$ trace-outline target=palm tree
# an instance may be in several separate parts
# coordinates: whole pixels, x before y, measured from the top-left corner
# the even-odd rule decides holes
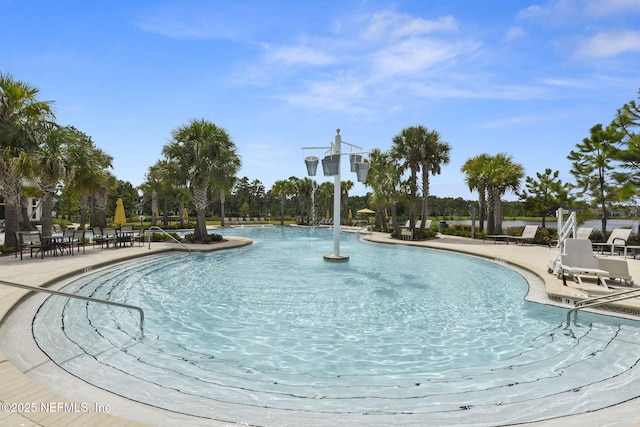
[[[118,187],[118,181],[116,177],[108,171],[104,171],[99,182],[97,182],[97,189],[92,195],[92,202],[91,225],[95,227],[107,227],[107,219],[106,212],[109,195],[113,193]]]
[[[71,180],[66,190],[76,194],[79,199],[80,212],[81,216],[80,221],[80,228],[85,228],[87,220],[87,216],[93,196],[97,193],[99,189],[108,179],[109,174],[108,169],[112,167],[113,158],[102,150],[96,147],[90,137],[84,133],[70,126],[68,130],[72,138],[68,141],[67,153],[72,166],[71,176]],[[89,220],[92,225],[98,226],[95,213],[92,211]]]
[[[488,182],[488,166],[491,156],[485,153],[484,153],[468,159],[461,168],[461,170],[465,175],[465,179],[470,191],[478,190],[479,227],[479,231],[484,231],[485,214],[487,202],[486,199],[486,194]]]
[[[284,226],[284,220],[285,202],[288,197],[295,194],[296,192],[295,186],[294,186],[292,181],[288,180],[279,180],[274,183],[271,189],[272,194],[277,197],[280,202],[281,210],[281,217],[280,224]]]
[[[39,129],[54,118],[51,107],[52,102],[38,100],[39,89],[25,82],[14,79],[12,75],[0,73],[0,195],[4,198],[5,206],[5,247],[16,247],[15,232],[19,231],[20,201],[20,192],[23,181],[27,176],[29,157],[37,145],[36,134]]]
[[[156,213],[158,209],[158,197],[162,196],[164,205],[163,210],[163,223],[165,227],[168,225],[169,215],[169,202],[177,199],[184,202],[181,191],[184,187],[184,183],[178,181],[176,175],[176,171],[174,170],[175,164],[167,161],[165,158],[157,161],[154,165],[150,166],[146,177],[146,181],[144,189],[147,195],[150,195],[151,201],[151,226],[157,225]],[[182,205],[179,211],[182,223],[182,213],[184,206]]]
[[[369,155],[370,159],[370,170],[365,184],[372,187],[375,200],[376,214],[376,221],[381,217],[382,228],[387,232],[387,221],[383,211],[388,208],[390,209],[392,218],[392,225],[395,231],[399,230],[397,221],[396,208],[401,197],[399,188],[401,177],[401,171],[396,162],[389,153],[382,152],[378,149],[372,149]]]
[[[169,162],[174,163],[177,178],[188,187],[192,198],[197,218],[193,237],[197,241],[206,241],[208,237],[206,226],[206,210],[208,206],[208,196],[210,187],[217,177],[229,169],[227,165],[231,163],[240,164],[239,158],[236,153],[235,146],[225,130],[203,119],[197,120],[193,119],[187,124],[172,130],[172,141],[163,147],[163,154]]]
[[[422,171],[422,181],[423,199],[421,217],[422,219],[420,229],[422,232],[424,230],[428,213],[428,199],[430,192],[430,175],[436,175],[441,173],[441,166],[449,163],[450,159],[450,154],[451,146],[446,142],[440,141],[440,134],[435,130],[428,131],[422,126],[418,126],[420,133],[426,132],[423,139],[420,140],[420,144],[421,158],[420,162]]]
[[[226,223],[225,220],[225,208],[226,196],[231,194],[231,191],[233,188],[237,179],[234,171],[234,175],[228,175],[216,180],[215,184],[216,186],[215,190],[217,191],[218,197],[220,202],[221,220],[221,226],[224,227]]]
[[[320,183],[316,191],[316,203],[319,208],[320,214],[323,215],[327,212],[331,212],[332,201],[334,189],[334,183],[329,181],[325,181]]]
[[[520,187],[520,183],[525,174],[523,166],[513,162],[512,156],[504,153],[499,153],[492,157],[488,165],[489,172],[488,179],[488,189],[493,209],[493,223],[495,226],[495,233],[502,234],[502,196],[509,191],[517,191]]]
[[[42,133],[39,147],[34,157],[34,166],[38,172],[37,177],[37,181],[42,191],[41,206],[42,204],[42,234],[50,237],[52,228],[52,221],[53,199],[59,185],[70,180],[72,167],[70,159],[68,155],[67,148],[74,136],[70,129],[57,126],[50,126]]]
[[[341,203],[342,211],[341,213],[343,218],[348,218],[348,195],[349,191],[353,189],[354,185],[353,181],[348,180],[346,181],[341,181],[341,190],[342,196]]]
[[[233,149],[233,154],[225,158],[220,164],[220,166],[212,176],[212,187],[218,195],[220,201],[221,215],[221,226],[225,226],[225,205],[226,195],[229,195],[237,179],[236,175],[240,168],[241,164],[240,158],[235,152],[235,145]]]
[[[417,176],[420,169],[422,159],[421,142],[425,139],[426,129],[424,126],[415,126],[404,129],[392,139],[393,144],[391,150],[391,157],[401,162],[400,166],[403,171],[409,171],[410,175],[406,183],[408,191],[407,195],[407,199],[409,206],[410,226],[411,230],[415,228],[416,214],[416,202],[418,195],[418,189]]]

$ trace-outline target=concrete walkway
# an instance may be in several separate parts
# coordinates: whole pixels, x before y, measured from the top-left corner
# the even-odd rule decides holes
[[[120,426],[157,425],[230,425],[225,423],[185,416],[142,405],[122,403],[108,410],[93,406],[101,394],[107,393],[84,384],[86,399],[68,399],[50,391],[16,367],[5,355],[0,347],[0,426],[70,426],[91,425]],[[548,297],[547,293],[578,298],[587,293],[574,284],[562,287],[562,281],[547,272],[547,263],[557,255],[556,248],[498,243],[484,243],[463,238],[444,236],[425,242],[408,242],[391,239],[387,234],[373,233],[363,238],[369,241],[381,244],[398,244],[447,250],[480,256],[504,264],[522,267],[537,278],[529,293],[528,299],[547,304],[559,304]],[[48,286],[61,280],[104,265],[150,254],[179,249],[176,243],[152,243],[151,247],[138,245],[115,249],[86,248],[86,253],[56,257],[48,256],[43,259],[27,257],[22,261],[11,256],[0,257],[0,281],[4,281],[36,286]],[[636,410],[639,399],[594,413],[578,415],[531,425],[565,427],[589,425],[635,426]],[[28,291],[0,285],[0,329],[4,322],[4,318],[24,299],[29,295]],[[230,249],[251,244],[251,239],[230,237],[227,242],[210,245],[189,245],[194,251],[205,251]],[[630,259],[628,263],[632,277],[640,277],[640,261]],[[83,395],[83,391],[75,390],[70,395]],[[639,303],[629,303],[639,307]]]

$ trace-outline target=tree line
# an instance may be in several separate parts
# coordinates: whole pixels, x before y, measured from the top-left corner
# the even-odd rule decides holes
[[[42,210],[42,234],[50,236],[54,206],[58,215],[79,216],[80,226],[106,226],[116,196],[125,198],[128,215],[147,213],[154,225],[160,218],[166,224],[171,213],[184,222],[182,213],[185,209],[196,218],[194,238],[203,241],[207,239],[206,222],[208,215],[216,214],[225,226],[226,216],[270,217],[283,223],[286,215],[307,224],[325,217],[333,204],[333,184],[328,182],[319,183],[309,178],[289,177],[276,181],[269,190],[259,181],[237,176],[242,163],[236,145],[225,129],[205,119],[193,119],[171,131],[170,140],[162,148],[162,158],[149,168],[144,183],[137,187],[117,179],[111,172],[113,157],[95,146],[90,136],[72,126],[56,124],[51,101],[40,101],[37,87],[0,72],[0,192],[5,204],[5,246],[15,245],[14,231],[33,225],[24,214],[27,197],[39,197]],[[375,211],[376,226],[383,230],[399,229],[400,219],[408,219],[412,229],[421,217],[467,215],[474,209],[480,221],[480,228],[490,233],[501,233],[505,205],[514,213],[541,216],[544,222],[560,206],[584,211],[596,205],[601,213],[603,235],[610,210],[617,203],[631,201],[636,197],[640,175],[640,141],[636,131],[640,123],[640,109],[634,100],[618,109],[610,125],[596,124],[568,156],[576,183],[561,183],[558,172],[550,169],[527,176],[524,167],[508,153],[483,153],[470,157],[461,168],[470,192],[477,192],[477,201],[472,203],[461,199],[435,198],[430,195],[431,180],[450,162],[451,144],[443,140],[439,132],[421,125],[408,127],[393,136],[390,150],[373,149],[368,155],[369,173],[365,184],[371,191],[365,196],[349,196],[354,182],[344,181],[341,185],[341,220],[348,220],[350,210],[367,207]],[[520,198],[519,204],[505,204],[503,199],[510,191]]]

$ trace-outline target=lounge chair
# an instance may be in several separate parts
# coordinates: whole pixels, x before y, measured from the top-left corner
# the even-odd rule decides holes
[[[605,278],[610,276],[609,271],[603,270],[600,265],[598,258],[594,256],[591,241],[587,239],[576,239],[570,238],[565,240],[565,253],[561,255],[561,264],[559,270],[559,276],[561,276],[565,286],[567,276],[571,277],[582,286],[582,276],[595,276],[597,280],[604,288],[609,289],[608,285]]]
[[[576,238],[579,239],[589,239],[593,230],[593,228],[589,227],[581,227],[576,230]]]
[[[631,229],[614,229],[608,237],[607,242],[603,243],[593,243],[593,250],[595,250],[599,247],[602,254],[604,254],[605,249],[608,248],[610,251],[610,255],[613,255],[616,247],[623,248],[623,253],[626,259],[627,247],[627,241],[628,241],[632,231]]]
[[[530,244],[535,237],[539,226],[531,225],[527,225],[520,236],[504,235],[488,235],[483,237],[483,242],[487,239],[493,239],[495,244],[499,240],[506,242],[508,245],[509,240],[513,240],[517,242],[522,242],[523,244],[528,240]]]

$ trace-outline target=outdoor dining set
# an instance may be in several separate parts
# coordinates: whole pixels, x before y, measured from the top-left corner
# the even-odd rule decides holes
[[[28,252],[31,258],[35,256],[43,259],[45,255],[60,256],[67,254],[73,255],[80,252],[80,247],[85,254],[85,247],[89,239],[85,230],[78,230],[66,229],[59,233],[55,233],[50,236],[43,236],[40,231],[22,231],[16,232],[16,245],[15,258],[19,254],[21,259],[23,259],[23,254]],[[140,234],[138,229],[136,229],[132,226],[123,226],[116,228],[93,228],[91,232],[95,247],[99,244],[102,249],[107,248],[116,248],[128,245],[132,245]]]

